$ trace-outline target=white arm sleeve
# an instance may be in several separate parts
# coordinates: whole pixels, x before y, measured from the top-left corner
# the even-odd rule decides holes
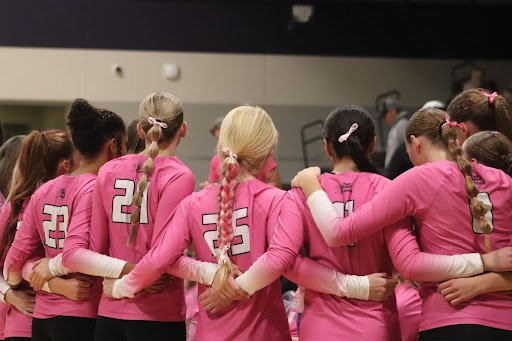
[[[62,253],[59,253],[58,255],[50,259],[48,264],[49,270],[53,277],[60,277],[68,274],[73,272],[73,271],[63,266],[62,261]]]
[[[336,229],[339,221],[342,217],[333,205],[326,192],[322,190],[318,190],[311,194],[307,200],[307,202],[313,218],[326,243],[330,246],[334,246],[336,239]]]

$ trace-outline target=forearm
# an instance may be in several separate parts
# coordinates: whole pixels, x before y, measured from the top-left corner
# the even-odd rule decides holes
[[[119,278],[124,272],[129,272],[124,270],[127,264],[126,261],[108,256],[83,248],[78,248],[67,251],[66,252],[63,259],[63,265],[73,271],[82,273],[94,276],[112,278]]]
[[[296,260],[293,266],[284,273],[284,276],[299,286],[319,292],[344,297],[355,298],[367,300],[369,295],[370,288],[369,283],[368,276],[359,276],[342,274],[333,269],[323,265],[311,259],[300,256]]]
[[[189,281],[197,282],[208,286],[212,284],[213,280],[218,269],[219,265],[214,263],[198,261],[187,256],[183,255],[166,270],[166,272],[176,277],[179,277]]]
[[[473,277],[476,281],[475,285],[479,288],[479,294],[483,294],[492,292],[507,291],[512,291],[512,272],[507,272],[497,273],[492,272]]]

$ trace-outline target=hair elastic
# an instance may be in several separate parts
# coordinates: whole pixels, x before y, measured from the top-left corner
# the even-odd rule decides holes
[[[462,128],[462,125],[456,122],[451,121],[449,115],[447,115],[445,116],[446,122],[441,125],[441,130],[447,125],[453,127],[457,127]]]
[[[158,125],[162,128],[164,128],[164,129],[168,127],[166,123],[162,122],[160,119],[156,119],[152,117],[149,117],[148,119],[148,123],[152,125]]]
[[[234,160],[237,159],[237,154],[233,153],[229,148],[223,147],[222,146],[221,151],[222,151],[228,155],[229,163],[234,163]]]
[[[344,134],[339,137],[338,140],[341,144],[342,143],[346,141],[347,141],[351,134],[358,128],[358,124],[356,123],[354,123],[350,128],[347,133]]]
[[[498,96],[497,92],[489,93],[484,91],[480,92],[485,96],[488,97],[488,101],[490,105],[493,105],[496,97]]]

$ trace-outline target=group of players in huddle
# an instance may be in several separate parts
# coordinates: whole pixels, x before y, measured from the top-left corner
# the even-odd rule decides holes
[[[376,146],[375,125],[369,113],[361,106],[343,105],[326,117],[323,133],[326,154],[332,159],[332,172],[321,174],[318,167],[304,169],[292,180],[292,190],[286,192],[258,180],[278,144],[278,133],[270,117],[262,107],[244,105],[234,108],[223,119],[217,145],[220,167],[220,180],[194,193],[195,175],[174,155],[187,130],[182,103],[170,93],[152,93],[141,102],[137,130],[146,147],[140,154],[127,154],[125,122],[114,112],[95,108],[82,98],[74,101],[67,116],[68,131],[33,131],[23,141],[12,176],[10,190],[0,215],[0,229],[3,276],[0,280],[0,321],[4,319],[5,340],[186,340],[184,280],[199,282],[198,294],[201,302],[195,340],[291,340],[278,278],[282,276],[306,289],[299,333],[300,340],[400,340],[404,323],[398,319],[393,272],[408,280],[420,282],[422,302],[419,340],[508,340],[512,339],[512,250],[510,246],[512,231],[512,109],[502,96],[479,89],[466,90],[451,101],[446,111],[434,108],[419,109],[411,118],[404,136],[409,157],[415,166],[392,181],[381,176],[369,158]],[[183,252],[193,244],[195,259]]]

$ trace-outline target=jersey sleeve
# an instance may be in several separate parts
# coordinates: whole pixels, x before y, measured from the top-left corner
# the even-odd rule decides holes
[[[317,191],[310,195],[307,201],[315,222],[326,242],[331,247],[344,246],[358,241],[373,234],[394,223],[410,215],[413,215],[415,211],[415,201],[406,192],[407,185],[411,180],[414,181],[412,176],[404,176],[405,173],[390,183],[370,201],[363,205],[348,217],[342,218],[324,191]]]
[[[276,222],[274,224],[272,215],[270,215],[267,228],[267,235],[270,241],[270,244],[266,252],[256,260],[244,274],[236,278],[237,284],[250,295],[272,283],[287,269],[292,266],[305,241],[305,228],[303,219],[299,208],[291,193],[286,195],[282,203],[281,209]]]
[[[62,264],[73,271],[95,276],[113,278],[119,277],[126,263],[126,261],[111,257],[104,254],[108,252],[108,219],[105,213],[101,193],[96,180],[96,184],[90,189],[84,192],[73,215],[64,244],[62,260]]]
[[[152,284],[174,263],[182,256],[185,250],[191,242],[191,238],[189,230],[187,217],[189,205],[186,198],[180,204],[171,220],[169,225],[163,232],[161,236],[150,250],[137,264],[133,270],[122,278],[122,284],[125,290],[133,295]]]
[[[393,263],[398,272],[406,279],[423,282],[434,282],[446,280],[454,278],[467,277],[479,274],[483,272],[483,265],[481,257],[478,253],[459,255],[438,255],[421,252],[413,231],[412,223],[409,217],[385,229],[384,233],[388,249]]]
[[[36,208],[38,199],[33,196],[26,208],[24,213],[23,220],[17,232],[14,240],[7,254],[4,265],[4,277],[10,285],[18,285],[22,280],[22,275],[21,273],[24,263],[37,251],[38,247],[42,247],[41,240],[37,228],[37,215]]]
[[[166,185],[159,200],[160,203],[166,203],[158,205],[155,218],[153,231],[152,244],[153,245],[169,222],[180,202],[194,191],[195,179],[192,172],[188,171]]]
[[[212,158],[210,166],[209,176],[208,178],[209,182],[214,183],[218,182],[220,178],[219,169],[220,169],[220,165],[219,160],[217,155],[216,155]]]

